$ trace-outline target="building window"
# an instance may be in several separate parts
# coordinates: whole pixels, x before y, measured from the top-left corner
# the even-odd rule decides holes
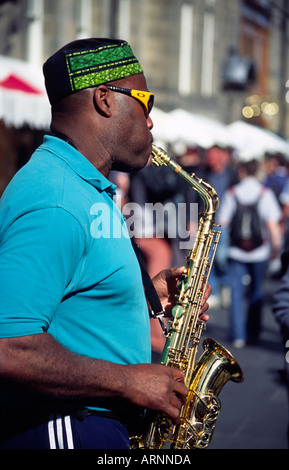
[[[91,35],[91,29],[92,7],[92,0],[78,0],[77,7],[77,39],[81,39],[90,37]]]
[[[202,66],[201,83],[201,94],[205,97],[212,96],[213,92],[213,86],[214,64],[214,53],[215,31],[215,13],[207,11],[204,15],[203,40]]]
[[[118,29],[117,34],[118,32],[118,37],[127,41],[130,42],[130,38],[131,12],[131,0],[119,0],[119,4],[118,9],[119,7],[118,22],[117,27]]]
[[[251,92],[264,97],[267,93],[268,60],[269,48],[269,22],[267,17],[252,8],[250,9],[246,4],[243,8],[243,14],[241,24],[241,41],[240,52],[242,56],[248,57],[255,61],[257,68],[257,76],[256,83],[252,88]]]
[[[28,31],[27,48],[27,60],[34,63],[39,65],[42,64],[43,46],[43,30],[44,8],[44,0],[29,0],[27,4],[27,17],[29,21]]]
[[[180,29],[180,43],[179,66],[179,94],[183,96],[187,96],[191,93],[192,73],[192,63],[193,29],[193,20],[194,16],[193,7],[191,4],[183,4],[181,8]]]

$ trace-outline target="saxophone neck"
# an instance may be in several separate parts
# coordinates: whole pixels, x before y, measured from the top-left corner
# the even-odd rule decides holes
[[[214,215],[217,211],[219,207],[219,201],[217,193],[214,188],[200,178],[199,178],[194,174],[191,175],[184,170],[179,164],[169,157],[167,153],[162,149],[154,145],[152,147],[152,156],[153,154],[152,162],[156,167],[162,166],[166,166],[172,170],[184,179],[198,193],[205,205],[205,211],[206,215],[214,217]]]

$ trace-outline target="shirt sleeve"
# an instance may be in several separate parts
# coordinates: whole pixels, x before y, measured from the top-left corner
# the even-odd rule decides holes
[[[47,330],[55,311],[73,280],[85,250],[85,238],[83,229],[76,219],[66,211],[60,208],[50,208],[32,212],[22,216],[12,223],[2,238],[0,246],[0,337],[14,337],[41,333]]]
[[[266,188],[265,192],[262,197],[261,195],[261,200],[260,209],[263,220],[267,222],[279,222],[281,219],[282,215],[280,207],[276,197],[273,192],[270,188]]]

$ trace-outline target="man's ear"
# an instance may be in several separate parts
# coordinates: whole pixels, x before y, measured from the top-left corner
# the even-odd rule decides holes
[[[110,117],[111,115],[111,104],[112,106],[111,97],[112,93],[109,93],[109,89],[104,85],[100,85],[94,89],[93,100],[94,98],[94,106],[98,113],[99,113],[105,117]]]

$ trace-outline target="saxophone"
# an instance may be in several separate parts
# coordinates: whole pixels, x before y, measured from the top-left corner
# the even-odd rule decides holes
[[[143,430],[140,436],[131,437],[131,449],[161,449],[166,445],[173,449],[182,449],[205,448],[209,446],[221,408],[221,404],[218,396],[224,385],[230,380],[238,383],[244,380],[243,372],[231,353],[217,342],[207,337],[203,342],[204,352],[197,361],[197,353],[198,347],[205,324],[199,317],[204,295],[221,232],[216,230],[215,219],[215,214],[219,206],[219,201],[216,191],[208,184],[194,174],[190,175],[179,165],[169,157],[165,151],[153,145],[152,154],[152,161],[155,166],[166,166],[182,177],[200,196],[204,204],[205,208],[199,222],[198,229],[193,246],[187,255],[186,270],[178,286],[179,291],[177,301],[172,313],[173,319],[170,323],[162,356],[161,363],[168,367],[178,368],[184,372],[188,395],[186,401],[181,410],[179,424],[173,424],[171,419],[163,413],[148,410],[145,417]]]

